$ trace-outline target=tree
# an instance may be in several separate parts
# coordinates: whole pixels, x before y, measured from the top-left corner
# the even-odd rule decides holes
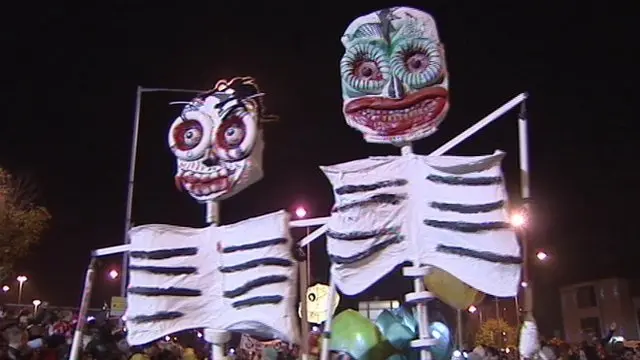
[[[23,178],[19,178],[0,168],[0,281],[10,275],[17,261],[26,255],[31,247],[38,242],[51,217],[47,210],[43,207],[36,205],[37,187],[31,182]]]
[[[489,319],[482,324],[476,335],[476,345],[482,345],[491,346],[497,348],[516,347],[517,337],[517,330],[502,319]]]

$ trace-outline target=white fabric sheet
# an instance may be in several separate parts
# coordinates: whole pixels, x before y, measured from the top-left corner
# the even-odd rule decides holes
[[[288,227],[289,215],[283,211],[225,226],[197,229],[163,225],[148,225],[136,227],[130,231],[131,245],[130,279],[127,314],[128,342],[132,345],[144,344],[172,333],[191,328],[207,328],[242,332],[258,336],[281,339],[288,342],[297,342],[299,333],[295,308],[297,281],[295,261],[292,256],[292,245]],[[155,319],[147,317],[156,315]]]
[[[336,194],[335,205],[329,222],[328,249],[332,263],[331,274],[339,289],[349,295],[360,293],[372,285],[398,265],[406,261],[439,267],[475,288],[495,296],[512,296],[516,294],[520,279],[520,249],[513,229],[508,225],[507,200],[500,164],[504,154],[496,151],[493,155],[473,157],[411,155],[369,158],[322,168],[333,186]]]

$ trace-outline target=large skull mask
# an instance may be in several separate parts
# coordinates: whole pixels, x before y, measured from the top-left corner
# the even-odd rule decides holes
[[[259,125],[262,115],[261,93],[251,78],[235,78],[230,81],[220,80],[214,89],[195,98],[185,106],[181,114],[170,127],[168,139],[169,145],[177,160],[176,186],[180,189],[185,189],[192,197],[201,202],[229,197],[261,179],[262,175],[261,167],[263,147],[262,136]]]
[[[398,7],[379,11],[358,18],[349,25],[342,38],[346,51],[340,63],[343,97],[343,111],[348,125],[362,132],[367,142],[401,144],[426,137],[433,133],[448,111],[448,81],[443,48],[440,42],[434,19],[427,13],[407,7]]]

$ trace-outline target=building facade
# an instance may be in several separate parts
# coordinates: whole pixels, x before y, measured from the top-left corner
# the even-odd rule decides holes
[[[565,340],[569,342],[580,342],[592,333],[601,336],[606,334],[611,324],[615,322],[618,330],[615,334],[629,340],[640,339],[640,328],[639,324],[640,308],[640,301],[634,301],[632,294],[632,284],[629,280],[618,278],[610,278],[566,286],[560,289],[562,313]]]

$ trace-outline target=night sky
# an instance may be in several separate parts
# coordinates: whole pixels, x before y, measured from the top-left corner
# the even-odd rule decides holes
[[[557,285],[600,277],[638,275],[637,226],[638,177],[633,140],[638,130],[637,114],[632,111],[638,96],[634,80],[637,37],[631,29],[633,11],[600,2],[544,1],[540,2],[439,0],[416,2],[341,2],[342,8],[324,2],[268,3],[260,6],[241,2],[196,2],[169,7],[170,2],[139,2],[146,5],[112,2],[88,7],[44,5],[22,11],[4,22],[3,65],[4,106],[0,130],[0,165],[14,172],[31,176],[41,187],[41,201],[53,215],[50,231],[18,269],[29,277],[24,299],[38,297],[58,305],[79,304],[81,285],[91,249],[120,244],[123,238],[127,182],[136,86],[196,89],[210,89],[218,79],[246,75],[254,76],[266,95],[267,110],[281,117],[278,123],[265,124],[265,179],[220,205],[224,224],[299,204],[309,207],[312,216],[326,216],[333,202],[331,188],[317,166],[400,152],[392,146],[367,144],[343,121],[338,63],[343,53],[340,36],[352,18],[396,4],[412,6],[432,13],[437,20],[450,74],[451,111],[436,134],[415,144],[415,151],[425,155],[522,91],[529,91],[532,196],[535,203],[531,248],[547,250],[552,259],[531,269],[534,280],[551,290],[542,293],[540,302],[557,303]],[[184,93],[145,94],[143,100],[133,213],[135,224],[164,223],[186,226],[203,226],[204,208],[175,189],[173,179],[175,163],[166,143],[167,129],[181,108],[167,103],[190,98]],[[507,151],[504,167],[513,199],[518,200],[517,111],[512,111],[450,153],[457,155],[481,155],[500,149]],[[119,257],[103,258],[94,305],[119,292],[119,286],[106,280],[107,270],[119,266]],[[379,284],[367,296],[398,296],[397,273]],[[326,279],[326,258],[321,242],[313,246],[315,277]]]

